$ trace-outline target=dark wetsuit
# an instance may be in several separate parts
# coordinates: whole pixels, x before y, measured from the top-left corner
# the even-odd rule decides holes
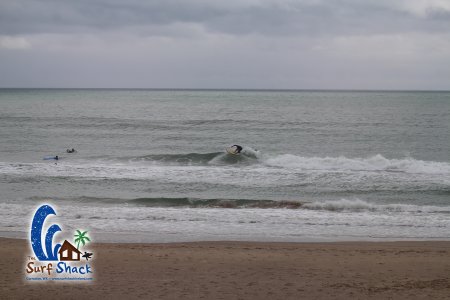
[[[231,147],[236,147],[236,153],[240,153],[242,151],[243,147],[239,145],[234,145]]]

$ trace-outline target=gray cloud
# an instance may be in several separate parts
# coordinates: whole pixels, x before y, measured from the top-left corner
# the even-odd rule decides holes
[[[369,1],[341,0],[317,1],[309,0],[299,1],[279,0],[267,1],[243,0],[239,1],[161,0],[154,1],[82,0],[75,1],[65,0],[17,0],[13,1],[3,0],[0,5],[0,34],[7,35],[38,33],[73,33],[115,30],[126,28],[152,27],[180,23],[192,23],[200,25],[207,31],[238,35],[249,34],[276,35],[361,34],[413,31],[447,31],[450,25],[450,8],[437,1]],[[423,6],[422,2],[429,3]]]
[[[450,89],[450,2],[445,0],[234,0],[223,1],[201,0],[158,0],[154,1],[84,0],[71,1],[67,0],[0,0],[0,87],[132,87],[229,88],[325,88],[388,89]]]

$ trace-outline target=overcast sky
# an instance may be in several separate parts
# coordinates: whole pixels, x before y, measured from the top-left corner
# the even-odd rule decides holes
[[[255,88],[278,89],[416,89],[423,90],[450,89],[450,0],[171,0],[0,0],[0,87],[81,87],[146,88]]]

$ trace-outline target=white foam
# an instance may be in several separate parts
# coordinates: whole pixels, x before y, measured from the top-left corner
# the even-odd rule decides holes
[[[332,190],[372,190],[380,188],[389,189],[427,190],[429,189],[446,190],[450,181],[450,164],[445,162],[422,161],[410,158],[400,159],[387,159],[380,155],[367,158],[326,157],[304,157],[288,154],[258,159],[261,163],[242,165],[228,165],[214,164],[197,166],[187,165],[168,165],[152,162],[123,162],[99,160],[81,160],[61,161],[57,164],[45,162],[33,163],[18,163],[0,162],[0,174],[29,177],[39,176],[80,178],[92,180],[109,178],[114,179],[125,179],[148,180],[179,184],[192,183],[229,184],[248,187],[259,187],[304,186]]]
[[[289,154],[285,154],[269,158],[264,160],[264,163],[269,166],[279,167],[291,169],[313,170],[336,171],[382,171],[399,172],[425,174],[450,174],[450,163],[418,160],[412,158],[396,159],[388,159],[379,154],[366,158],[347,158],[343,156],[337,157],[305,157]]]
[[[422,206],[407,204],[387,204],[383,205],[370,203],[359,199],[340,199],[342,200],[316,202],[308,203],[304,204],[303,208],[314,210],[341,211],[360,211],[383,212],[397,212],[420,213],[450,213],[450,206]]]
[[[66,233],[72,232],[82,224],[90,226],[85,229],[99,237],[109,233],[109,237],[104,241],[117,241],[121,234],[129,237],[128,241],[168,242],[209,240],[286,241],[306,241],[310,239],[332,241],[340,240],[403,239],[415,239],[419,240],[434,239],[449,240],[450,219],[447,214],[374,211],[351,211],[339,212],[317,209],[256,209],[182,208],[140,207],[120,204],[101,205],[93,203],[89,205],[60,201],[55,201],[57,214],[51,218],[58,222]],[[22,200],[20,203],[0,203],[0,232],[25,231],[29,229],[32,216],[38,203]],[[361,201],[342,200],[334,202],[334,207],[378,207]]]
[[[261,157],[261,153],[260,151],[247,146],[244,146],[242,152],[245,155],[252,158],[259,158]]]

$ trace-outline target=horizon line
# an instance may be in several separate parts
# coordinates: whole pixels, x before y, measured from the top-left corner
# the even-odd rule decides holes
[[[127,90],[170,91],[251,91],[284,92],[450,92],[450,89],[358,89],[336,88],[338,89],[326,88],[321,89],[319,88],[255,88],[152,88],[130,87],[0,87],[0,90]]]

